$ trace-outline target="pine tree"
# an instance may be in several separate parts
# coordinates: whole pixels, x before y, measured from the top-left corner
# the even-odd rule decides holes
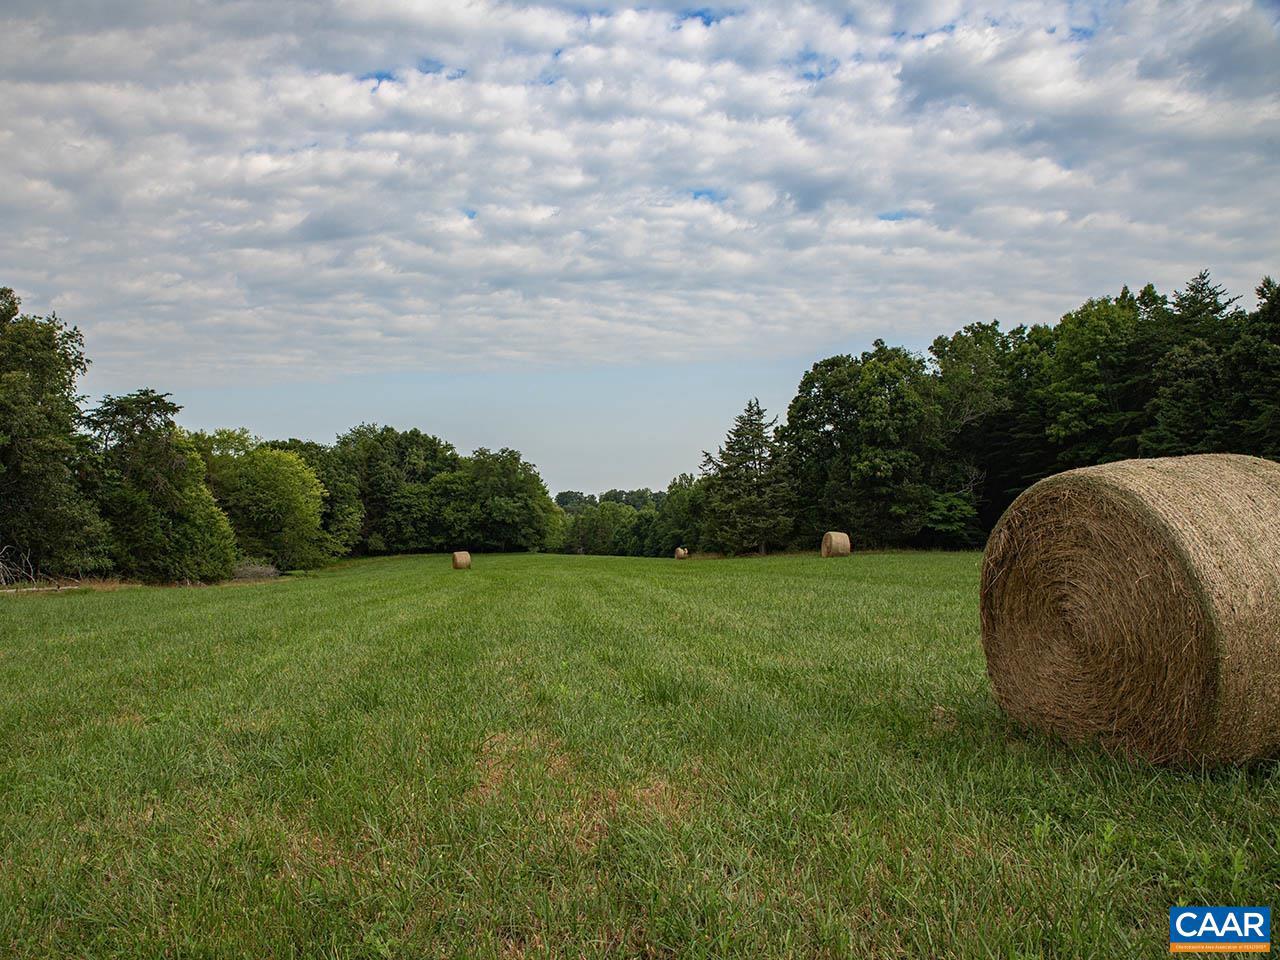
[[[752,399],[734,423],[716,457],[704,451],[702,472],[706,478],[706,538],[732,555],[755,550],[764,555],[769,545],[781,543],[793,527],[790,487],[774,432],[777,419],[767,420],[758,399]]]
[[[1235,385],[1228,400],[1232,425],[1232,450],[1280,460],[1280,286],[1268,275],[1256,289],[1259,306],[1244,320],[1242,333],[1230,346],[1225,355],[1228,383]]]

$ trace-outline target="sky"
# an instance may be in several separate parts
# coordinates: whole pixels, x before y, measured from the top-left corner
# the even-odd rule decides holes
[[[1087,298],[1150,282],[1169,292],[1204,267],[1249,307],[1261,276],[1280,273],[1280,5],[1272,0],[1138,0],[1134,3],[926,0],[899,3],[773,0],[694,8],[673,2],[513,3],[441,0],[276,0],[272,2],[7,0],[0,7],[0,284],[15,287],[29,312],[55,312],[82,329],[93,365],[83,389],[93,396],[148,386],[173,393],[187,427],[245,426],[263,436],[326,439],[361,421],[422,427],[461,448],[514,446],[539,467],[551,490],[664,485],[715,446],[750,396],[782,415],[803,372],[819,357],[867,349],[876,336],[923,351],[934,337],[975,321],[1052,322]]]

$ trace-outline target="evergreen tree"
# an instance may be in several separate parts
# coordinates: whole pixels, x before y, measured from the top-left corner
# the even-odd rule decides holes
[[[1205,340],[1218,352],[1235,340],[1242,312],[1236,305],[1239,297],[1228,297],[1223,287],[1213,283],[1208,270],[1203,270],[1185,284],[1184,289],[1174,292],[1171,318],[1177,337],[1177,343],[1171,344],[1171,348],[1195,339]]]
[[[1252,452],[1250,444],[1238,435],[1239,406],[1243,396],[1238,380],[1248,378],[1256,359],[1238,352],[1243,339],[1247,341],[1247,315],[1235,305],[1239,297],[1227,297],[1223,288],[1213,283],[1207,270],[1200,272],[1173,296],[1172,306],[1165,311],[1170,335],[1163,340],[1164,353],[1153,359],[1146,373],[1152,392],[1143,412],[1145,426],[1140,437],[1140,453],[1145,456],[1177,455],[1227,451]],[[1235,355],[1234,371],[1229,357]]]
[[[1227,383],[1233,384],[1231,410],[1233,449],[1280,460],[1280,286],[1268,275],[1257,288],[1258,308],[1243,321],[1241,334],[1228,348],[1225,358]]]
[[[706,480],[706,537],[732,555],[755,550],[764,555],[769,545],[784,542],[794,525],[790,488],[774,433],[777,419],[767,420],[758,399],[752,399],[737,418],[717,456],[704,452],[702,469]]]

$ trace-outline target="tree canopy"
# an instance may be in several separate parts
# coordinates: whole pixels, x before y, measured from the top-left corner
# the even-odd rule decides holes
[[[64,325],[56,316],[42,317],[20,313],[21,302],[12,288],[0,288],[0,551],[1,562],[18,562],[36,572],[73,575],[104,570],[109,563],[105,528],[81,476],[88,454],[86,439],[79,433],[81,418],[77,387],[88,366],[80,330]]]

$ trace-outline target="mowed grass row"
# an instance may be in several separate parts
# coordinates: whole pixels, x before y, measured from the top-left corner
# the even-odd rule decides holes
[[[802,556],[711,562],[555,556],[476,556],[473,571],[453,572],[445,556],[353,561],[316,575],[257,585],[0,597],[0,953],[15,956],[823,956],[1156,956],[1167,952],[1167,907],[1176,902],[1280,905],[1280,776],[1274,763],[1204,775],[1162,771],[1032,737],[1008,726],[991,702],[978,639],[976,554],[893,554],[824,561]]]

